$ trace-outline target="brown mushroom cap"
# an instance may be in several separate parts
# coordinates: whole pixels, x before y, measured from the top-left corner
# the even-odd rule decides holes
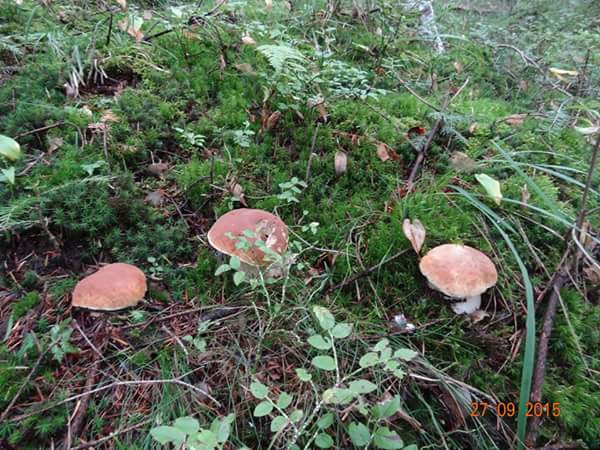
[[[421,260],[419,267],[421,272],[435,288],[449,297],[458,298],[466,298],[479,295],[497,283],[497,271],[492,261],[483,253],[469,246],[453,244],[444,244],[430,250]]]
[[[76,307],[109,311],[121,309],[136,305],[144,296],[147,288],[146,278],[143,272],[135,266],[123,263],[115,263],[104,266],[96,272],[84,278],[76,285],[72,295],[72,305]]]
[[[220,252],[232,256],[237,256],[242,262],[254,266],[268,265],[270,261],[265,258],[265,254],[253,244],[258,239],[262,240],[266,246],[281,255],[287,249],[288,241],[288,228],[276,215],[263,210],[242,208],[233,210],[220,217],[213,225],[208,233],[208,240],[211,246]],[[236,244],[240,242],[240,238],[244,238],[250,245],[250,249],[236,248]],[[246,236],[242,233],[246,230],[250,230],[256,234],[256,238]],[[233,238],[229,237],[229,233]]]

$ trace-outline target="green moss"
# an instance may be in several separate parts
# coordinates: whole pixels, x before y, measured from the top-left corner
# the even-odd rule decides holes
[[[13,304],[12,309],[12,313],[15,320],[22,317],[34,307],[38,305],[40,301],[39,294],[38,292],[29,292],[24,296],[17,302]]]

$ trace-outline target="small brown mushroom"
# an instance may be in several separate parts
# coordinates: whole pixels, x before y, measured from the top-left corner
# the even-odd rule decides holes
[[[233,210],[220,217],[213,225],[208,233],[209,244],[218,251],[230,256],[236,256],[245,264],[256,267],[269,265],[273,261],[254,243],[260,239],[269,249],[280,255],[286,251],[288,244],[288,229],[281,219],[273,214],[263,210],[243,208]],[[251,231],[250,235],[243,234],[246,231]],[[248,244],[243,246],[244,241]]]
[[[96,272],[84,278],[76,285],[72,295],[72,306],[97,310],[112,311],[126,308],[137,304],[144,296],[147,289],[146,278],[143,272],[135,266],[123,263],[115,263],[104,266]]]
[[[456,314],[470,314],[479,309],[481,302],[481,294],[497,283],[497,271],[492,261],[483,253],[469,246],[453,244],[444,244],[430,250],[421,260],[419,267],[421,272],[428,280],[430,285],[436,290],[451,298],[460,299],[465,299],[465,301],[452,304],[452,308]]]

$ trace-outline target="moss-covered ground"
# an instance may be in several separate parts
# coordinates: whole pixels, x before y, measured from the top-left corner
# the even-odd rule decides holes
[[[224,5],[151,1],[129,2],[127,12],[116,1],[0,1],[0,133],[19,141],[25,157],[15,163],[16,182],[0,184],[0,412],[10,407],[0,426],[1,449],[75,448],[84,443],[99,440],[92,448],[137,449],[159,448],[148,430],[191,414],[204,426],[230,412],[237,415],[227,448],[268,448],[273,438],[268,419],[252,415],[257,402],[248,391],[252,380],[259,379],[274,393],[284,390],[294,395],[294,405],[309,414],[316,396],[298,379],[295,368],[308,368],[316,350],[305,342],[315,327],[312,306],[327,306],[337,319],[352,323],[357,334],[340,349],[340,365],[347,371],[380,337],[420,353],[406,369],[410,375],[400,382],[374,370],[367,376],[379,388],[367,398],[373,403],[399,394],[403,410],[387,420],[387,426],[417,448],[503,449],[515,446],[516,417],[470,417],[470,402],[483,399],[519,403],[527,311],[521,259],[537,296],[543,291],[559,262],[580,204],[593,145],[591,129],[600,125],[600,5],[595,1],[434,2],[445,53],[437,54],[429,39],[419,31],[419,15],[393,2],[292,2],[234,1]],[[543,402],[560,402],[560,417],[543,417],[537,445],[575,443],[582,448],[600,448],[600,271],[584,256],[562,294],[548,353]],[[221,263],[205,235],[218,216],[244,205],[275,212],[290,226],[295,257],[288,276],[263,289],[233,282],[231,274],[213,275]],[[476,320],[454,314],[443,297],[429,289],[401,227],[404,218],[419,219],[428,233],[423,252],[443,243],[464,243],[489,254],[499,270],[499,284],[482,296],[485,315]],[[135,310],[106,314],[71,309],[69,296],[76,282],[101,264],[119,261],[138,265],[149,278],[149,293]],[[335,408],[335,423],[325,431],[335,440],[335,448],[354,448],[344,431],[361,413],[357,402]],[[440,117],[444,124],[434,138],[412,191],[405,185],[417,152]],[[587,205],[590,236],[598,240],[600,175],[595,173]],[[504,199],[496,205],[474,175],[483,173],[499,181]],[[405,249],[406,254],[342,288],[329,288]],[[181,384],[140,381],[179,380],[209,392],[220,405]],[[417,328],[409,334],[394,323],[399,313]],[[333,160],[343,152],[347,171],[338,175]],[[334,385],[327,372],[314,382],[324,389]],[[286,448],[286,431],[273,439],[273,448]],[[542,301],[536,311],[539,332],[545,307]],[[587,246],[590,258],[599,257],[593,241]],[[77,395],[101,387],[83,401]]]

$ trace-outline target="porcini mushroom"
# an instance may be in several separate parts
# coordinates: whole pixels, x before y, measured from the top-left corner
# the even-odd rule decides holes
[[[280,255],[284,253],[288,245],[288,229],[284,222],[277,216],[266,211],[255,209],[242,208],[233,210],[220,217],[213,225],[208,233],[209,244],[218,251],[226,255],[238,257],[240,261],[250,266],[256,267],[269,265],[272,261],[255,243],[259,239],[271,250]],[[244,241],[249,245],[240,245]],[[245,230],[252,232],[244,234]]]
[[[113,311],[136,305],[144,297],[147,287],[146,278],[143,272],[133,265],[122,263],[114,263],[105,266],[78,282],[72,294],[72,306],[96,310]]]
[[[430,250],[421,260],[419,266],[421,272],[428,280],[431,287],[449,297],[456,299],[465,299],[465,301],[452,304],[452,308],[456,314],[470,314],[479,309],[481,302],[481,294],[497,283],[497,271],[492,261],[483,253],[469,246],[454,244],[444,244]]]

